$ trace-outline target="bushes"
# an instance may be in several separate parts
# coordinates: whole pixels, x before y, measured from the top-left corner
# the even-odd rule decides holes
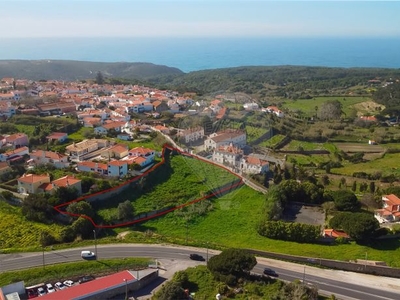
[[[261,235],[269,238],[290,241],[299,242],[312,243],[316,241],[320,236],[321,229],[320,226],[298,223],[290,223],[279,221],[267,221],[259,225],[258,232]]]
[[[367,240],[373,237],[375,237],[376,231],[379,227],[379,223],[372,214],[364,213],[342,212],[336,215],[330,220],[329,224],[333,229],[337,229],[345,231],[351,238],[358,241],[363,240]]]

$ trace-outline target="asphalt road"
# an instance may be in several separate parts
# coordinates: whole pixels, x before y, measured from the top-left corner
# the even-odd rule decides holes
[[[345,282],[338,280],[333,280],[322,275],[313,274],[313,268],[306,266],[303,272],[295,271],[284,268],[272,267],[279,275],[279,279],[288,281],[292,281],[298,279],[302,280],[304,278],[306,283],[313,284],[322,292],[327,295],[334,294],[341,299],[383,300],[400,299],[400,289],[398,294],[393,292],[369,287],[350,282]],[[98,245],[97,249],[98,259],[130,257],[147,257],[156,259],[189,260],[189,254],[195,252],[207,257],[207,251],[204,249],[197,251],[189,249],[170,246],[148,245],[137,245],[122,244],[118,245]],[[9,270],[25,269],[43,265],[43,253],[30,253],[4,254],[0,255],[0,268],[1,272]],[[49,265],[57,263],[77,261],[82,260],[80,253],[81,250],[89,250],[94,251],[94,247],[88,247],[54,251],[44,253],[44,261],[45,265]],[[261,274],[265,264],[259,263],[252,271]],[[209,251],[208,257],[212,256],[215,251]],[[337,271],[339,277],[341,272]],[[377,282],[380,277],[376,277]]]

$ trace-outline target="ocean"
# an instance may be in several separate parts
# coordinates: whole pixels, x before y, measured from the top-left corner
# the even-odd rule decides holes
[[[0,59],[25,59],[29,60],[46,59],[76,60],[104,62],[147,62],[175,67],[185,72],[231,67],[246,66],[266,66],[289,65],[338,67],[369,67],[400,68],[400,37],[388,38],[279,38],[273,37],[251,38],[119,38],[3,38],[0,50]]]

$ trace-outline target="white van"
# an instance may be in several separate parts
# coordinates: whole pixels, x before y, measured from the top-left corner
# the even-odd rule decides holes
[[[91,251],[86,250],[81,252],[81,257],[84,258],[93,258],[95,257],[95,253],[94,253]]]

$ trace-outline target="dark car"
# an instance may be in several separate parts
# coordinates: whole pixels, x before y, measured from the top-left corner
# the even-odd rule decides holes
[[[205,261],[204,257],[198,254],[190,254],[190,259],[198,261]]]
[[[263,274],[264,273],[266,275],[273,277],[279,277],[279,275],[273,270],[269,268],[264,268]]]
[[[78,281],[79,283],[80,284],[91,281],[95,279],[93,276],[87,275],[89,276],[86,276],[80,277]]]

